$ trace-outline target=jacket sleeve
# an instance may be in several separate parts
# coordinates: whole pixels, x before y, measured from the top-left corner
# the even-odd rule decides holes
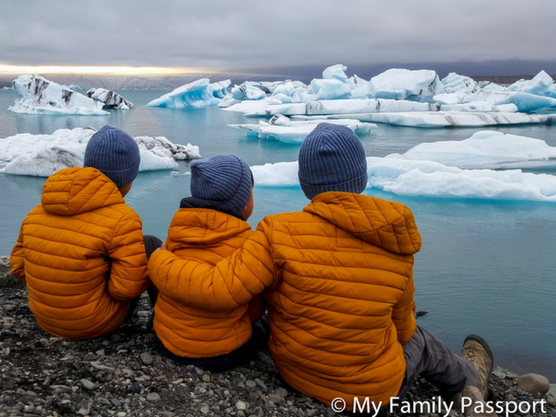
[[[274,267],[268,235],[271,231],[269,224],[270,219],[265,218],[246,242],[229,257],[220,261],[214,266],[191,260],[185,260],[166,250],[158,250],[154,252],[149,261],[149,275],[159,290],[167,296],[188,305],[215,311],[228,311],[250,302],[253,297],[259,294],[273,283],[274,275]]]
[[[409,341],[413,335],[416,328],[415,311],[414,288],[414,282],[412,277],[410,277],[403,294],[399,301],[393,306],[392,318],[397,330],[398,341],[403,345]]]
[[[266,303],[264,299],[261,295],[258,295],[253,298],[249,304],[248,312],[251,322],[254,323],[260,320],[263,316],[267,308]]]
[[[147,276],[147,260],[144,246],[141,221],[137,214],[133,212],[123,217],[118,223],[115,229],[110,247],[109,253],[112,263],[110,276],[108,282],[108,290],[110,294],[114,299],[126,301],[139,297],[146,289],[150,282]]]
[[[22,231],[23,229],[23,225],[19,234],[18,240],[12,250],[10,260],[10,266],[12,275],[21,281],[25,282],[24,256],[23,237]]]

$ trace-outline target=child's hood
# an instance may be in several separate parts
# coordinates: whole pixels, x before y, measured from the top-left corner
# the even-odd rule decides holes
[[[208,246],[220,243],[228,239],[230,239],[251,229],[250,225],[245,221],[232,216],[212,209],[196,208],[180,208],[173,217],[168,233],[168,244],[170,250],[174,250],[179,247],[200,246]]]
[[[80,168],[74,167],[60,170],[48,178],[44,185],[41,200],[41,204],[44,210],[49,213],[64,216],[70,216],[94,210],[99,208],[117,204],[124,203],[125,201],[115,184],[107,177],[95,168]]]
[[[338,192],[326,192],[315,196],[310,204],[304,208],[305,212],[313,213],[321,217],[361,239],[390,252],[403,255],[412,255],[421,249],[421,238],[413,214],[409,208],[399,203],[368,196],[358,194]]]

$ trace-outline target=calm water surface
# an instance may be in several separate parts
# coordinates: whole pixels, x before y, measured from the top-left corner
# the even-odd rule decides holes
[[[472,332],[483,335],[493,347],[497,362],[519,372],[539,372],[556,382],[556,204],[540,203],[407,197],[367,189],[366,193],[407,204],[413,211],[423,238],[423,248],[416,256],[415,273],[417,308],[429,312],[418,321],[442,339],[455,351],[459,351],[463,337]],[[0,91],[0,139],[18,133],[48,134],[58,129],[111,124],[122,128],[134,135],[166,136],[172,142],[197,144],[204,158],[219,153],[234,153],[252,165],[296,160],[299,146],[246,137],[243,132],[227,127],[228,123],[246,123],[243,115],[214,108],[183,110],[147,108],[146,103],[168,91],[122,91],[123,95],[137,105],[135,110],[114,112],[107,116],[48,116],[16,115],[6,110],[16,97],[11,91]],[[180,175],[171,175],[169,171],[141,173],[126,200],[142,217],[145,232],[165,238],[168,226],[181,198],[189,194],[189,162],[180,162]],[[23,218],[39,201],[44,178],[25,177],[0,174],[0,254],[10,254]],[[395,152],[402,153],[421,142],[466,139],[479,129],[418,129],[380,125],[374,132],[361,138],[368,156],[383,156]],[[276,188],[255,187],[255,211],[249,222],[253,227],[267,214],[298,210],[308,203],[299,187]],[[556,127],[540,126],[521,126],[489,129],[542,139],[556,147]],[[257,119],[249,119],[249,123],[257,123]]]

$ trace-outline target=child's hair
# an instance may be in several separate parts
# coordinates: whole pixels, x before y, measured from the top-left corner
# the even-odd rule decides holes
[[[140,162],[140,154],[138,146],[136,142],[129,134],[118,128],[107,125],[105,125],[94,134],[90,139],[85,150],[84,163],[84,167],[90,167],[98,169],[115,183],[117,187],[122,187],[134,181],[138,174]]]
[[[347,127],[326,123],[320,123],[305,139],[300,149],[299,156],[299,166],[298,175],[301,187],[307,198],[311,199],[318,194],[327,191],[332,191],[360,193],[365,189],[367,182],[367,163],[364,149],[357,135]]]
[[[228,208],[235,212],[241,212],[246,206],[250,198],[251,192],[253,185],[253,175],[247,163],[233,155],[216,155],[205,159],[196,160],[191,163],[191,193],[193,197],[213,202],[221,207]]]

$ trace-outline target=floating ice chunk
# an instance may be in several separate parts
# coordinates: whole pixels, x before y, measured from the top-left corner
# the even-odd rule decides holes
[[[48,176],[60,169],[72,166],[82,166],[86,146],[91,136],[95,133],[95,129],[87,128],[60,129],[49,135],[18,134],[4,139],[0,139],[0,172],[19,175],[42,176]],[[153,137],[141,136],[135,138],[140,150],[141,160],[140,171],[167,169],[174,169],[178,166],[176,160],[183,159],[199,158],[199,148],[190,144],[186,145],[175,144],[163,137]]]
[[[324,121],[323,119],[314,119],[310,118],[300,121],[293,121],[282,115],[275,115],[268,122],[260,121],[259,124],[229,124],[228,126],[246,131],[250,134],[254,134],[263,139],[269,138],[281,141],[287,143],[302,143],[308,134],[312,132],[316,126]],[[361,122],[357,120],[345,119],[339,119],[337,120],[329,120],[328,123],[341,125],[347,127],[358,134],[370,133],[372,128],[376,128],[375,124]]]
[[[177,88],[171,92],[149,102],[147,106],[153,107],[174,108],[199,107],[208,107],[218,105],[222,98],[226,96],[227,92],[226,90],[232,82],[228,80],[215,83],[210,83],[210,79],[204,78],[199,80],[192,82]]]
[[[343,83],[347,83],[348,78],[347,77],[344,71],[348,68],[347,67],[341,64],[337,64],[328,67],[324,70],[322,75],[324,80],[325,79],[334,79],[342,82]]]
[[[403,195],[451,198],[482,199],[525,200],[548,202],[556,202],[556,175],[524,173],[520,170],[499,171],[491,170],[464,170],[430,161],[420,161],[389,158],[383,158],[367,157],[369,181],[367,187]],[[264,165],[251,167],[254,177],[256,186],[279,187],[286,187],[299,186],[297,174],[299,164],[295,161]]]
[[[371,83],[375,92],[376,98],[398,99],[403,100],[407,99],[411,100],[426,101],[432,101],[434,95],[439,94],[443,92],[442,84],[435,71],[429,70],[415,70],[415,71],[403,69],[390,69],[370,79]]]
[[[249,82],[245,82],[238,86],[237,85],[232,88],[231,93],[234,99],[239,100],[261,100],[265,98],[268,92],[270,94],[270,90],[262,84],[258,83]]]
[[[80,115],[107,115],[108,113],[102,110],[103,104],[46,79],[39,75],[22,75],[13,81],[12,89],[21,96],[21,99],[15,101],[14,105],[9,107],[8,110],[18,113],[31,114],[38,114],[61,115],[69,114]]]
[[[95,100],[103,103],[105,108],[112,108],[124,110],[128,110],[135,107],[132,103],[113,91],[102,88],[92,88],[87,91],[87,96]]]
[[[521,80],[516,82],[507,88],[511,91],[515,91],[532,94],[552,97],[556,98],[556,86],[551,76],[544,71],[540,71],[532,80]]]
[[[414,112],[380,113],[352,114],[333,115],[327,116],[331,118],[356,118],[361,121],[376,123],[383,123],[401,126],[419,127],[428,128],[451,127],[475,127],[499,125],[538,124],[551,124],[556,118],[556,114],[534,114],[495,112],[488,113],[480,112]]]
[[[473,134],[470,138],[460,141],[445,141],[419,144],[401,155],[397,154],[388,155],[388,158],[395,158],[413,160],[432,161],[464,169],[497,169],[520,168],[544,168],[556,166],[556,147],[552,147],[542,140],[492,131],[481,131]]]
[[[310,84],[308,93],[314,96],[314,99],[319,100],[337,100],[351,98],[351,88],[347,83],[334,79],[314,79]]]
[[[471,78],[466,76],[460,75],[452,72],[447,76],[441,80],[443,86],[443,90],[445,94],[459,93],[460,94],[470,94],[478,92],[480,89],[478,83]]]

